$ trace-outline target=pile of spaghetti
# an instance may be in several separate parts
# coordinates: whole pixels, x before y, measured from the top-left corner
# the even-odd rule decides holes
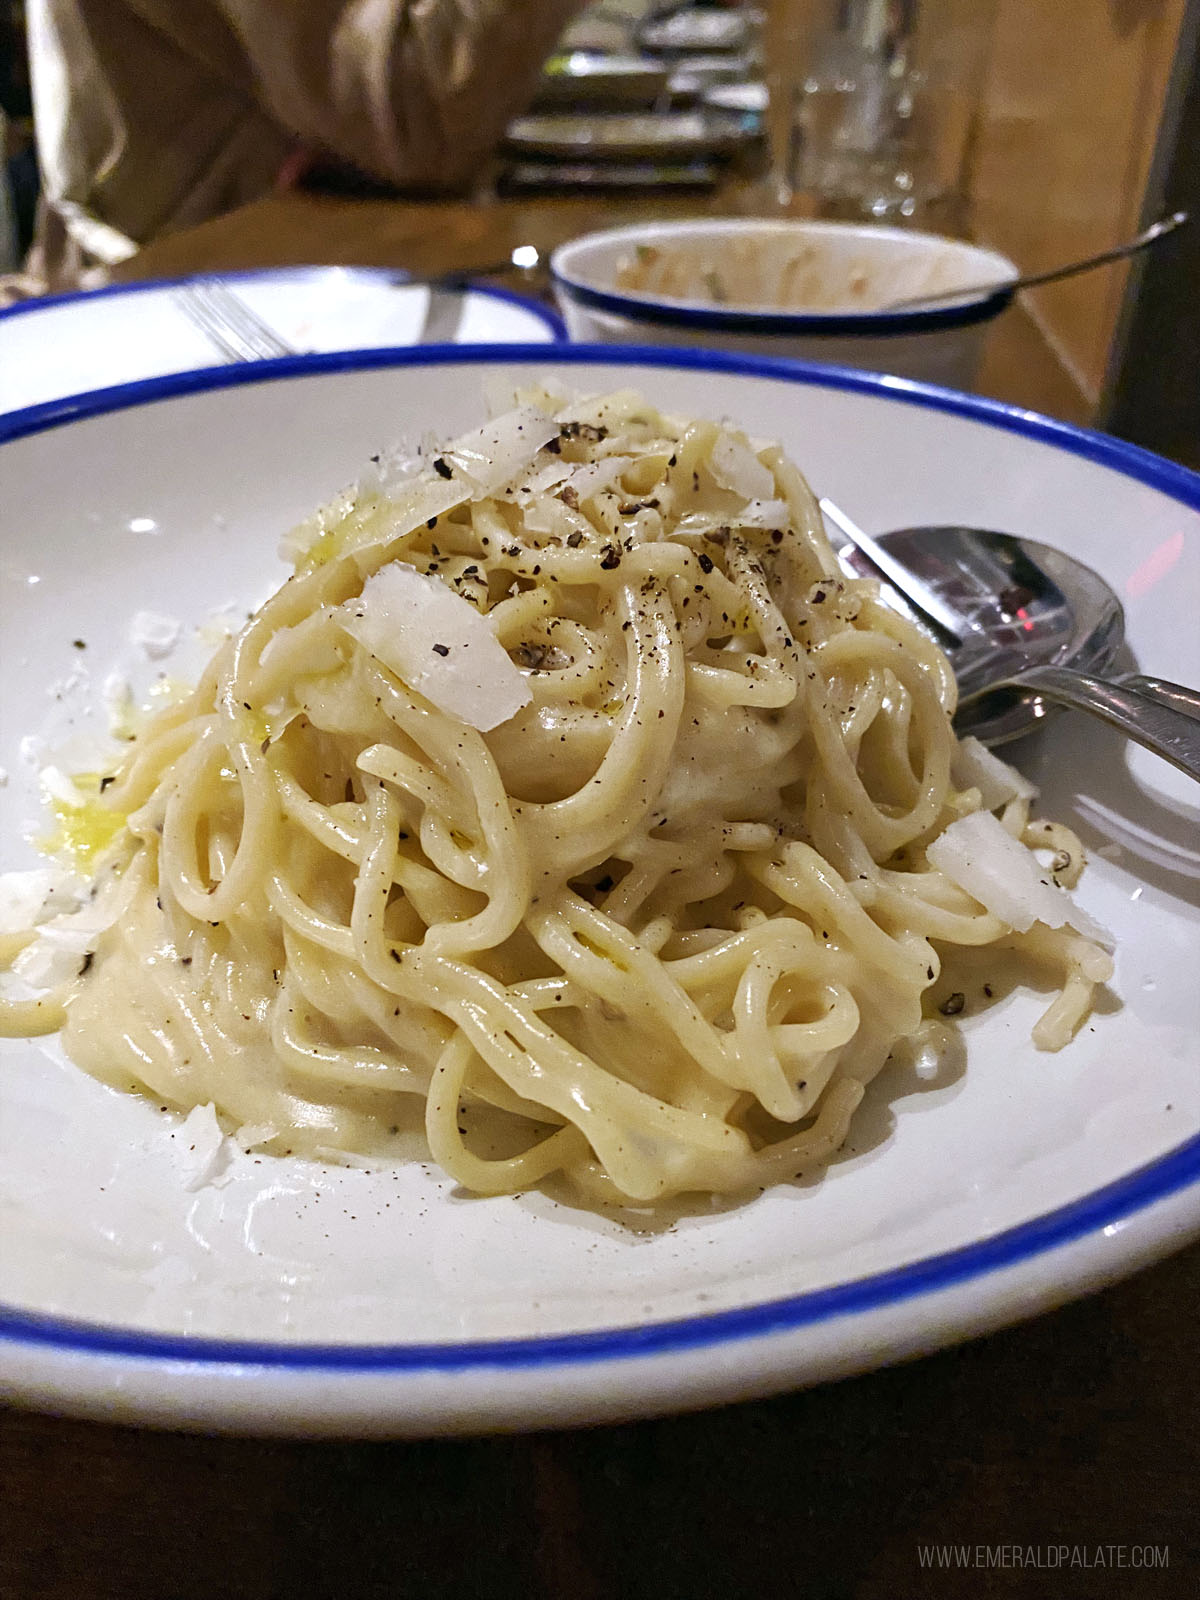
[[[1072,836],[1029,819],[1030,788],[987,752],[959,745],[950,727],[956,686],[945,658],[866,583],[841,576],[808,486],[779,449],[722,424],[665,417],[635,392],[573,402],[538,389],[518,396],[516,408],[404,469],[386,464],[291,536],[295,572],[218,653],[190,696],[147,721],[98,797],[117,830],[85,907],[8,942],[17,972],[41,943],[85,919],[68,983],[0,1002],[0,1032],[62,1031],[66,1052],[91,1074],[183,1109],[208,1103],[265,1150],[379,1156],[398,1129],[421,1117],[434,1160],[470,1191],[515,1192],[558,1172],[588,1200],[651,1200],[686,1191],[738,1192],[791,1177],[837,1150],[867,1084],[897,1047],[944,1027],[929,999],[955,946],[1013,945],[1059,969],[1059,993],[1034,1035],[1046,1047],[1065,1043],[1112,967],[1101,936],[1059,883],[1081,864]],[[1044,844],[1057,857],[1058,879],[1033,851]]]

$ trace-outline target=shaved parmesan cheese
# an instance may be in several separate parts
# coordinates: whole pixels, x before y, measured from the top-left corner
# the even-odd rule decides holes
[[[57,913],[74,908],[78,901],[79,880],[58,867],[44,867],[0,874],[0,933],[14,933],[23,932]]]
[[[217,1119],[214,1103],[210,1102],[192,1110],[172,1136],[175,1144],[177,1162],[185,1190],[193,1193],[208,1184],[220,1186],[220,1182],[227,1179],[230,1152]]]
[[[571,463],[556,458],[546,465],[536,470],[523,480],[517,491],[516,497],[518,504],[523,506],[554,490],[570,476],[573,470]]]
[[[558,420],[562,423],[578,423],[606,429],[611,432],[628,425],[645,424],[647,417],[647,401],[637,389],[628,388],[605,394],[574,398],[568,407],[559,411]]]
[[[559,424],[544,412],[532,406],[520,406],[461,436],[444,449],[434,461],[436,471],[439,458],[453,471],[466,477],[480,498],[494,496],[530,466],[540,449],[559,434]]]
[[[53,764],[47,764],[42,770],[39,776],[44,795],[48,801],[56,800],[67,807],[80,808],[86,804],[86,798],[76,785],[73,780]]]
[[[968,736],[959,741],[951,761],[951,778],[957,789],[962,790],[974,787],[980,791],[982,807],[987,811],[993,811],[1013,798],[1034,799],[1037,793],[1036,787],[1020,773],[999,758],[976,738]]]
[[[102,894],[75,909],[68,910],[37,923],[37,937],[13,959],[11,971],[23,982],[36,990],[54,988],[79,976],[86,956],[94,950],[100,934],[112,923],[119,911],[119,896]],[[52,887],[41,914],[45,915],[47,906],[63,900],[68,894],[67,888],[63,885]],[[72,898],[77,904],[78,890]]]
[[[95,930],[68,926],[67,919],[57,919],[40,928],[36,939],[18,954],[12,964],[12,972],[33,990],[52,989],[79,976],[84,959],[95,943]]]
[[[21,740],[18,748],[20,759],[23,765],[39,769],[45,764],[46,754],[46,742],[37,735],[26,735]]]
[[[718,486],[740,494],[746,501],[770,499],[775,493],[774,475],[753,453],[748,446],[727,431],[721,431],[713,442],[709,455],[709,467]]]
[[[1034,854],[1012,836],[990,812],[980,810],[953,823],[926,850],[928,862],[952,880],[1000,920],[1021,933],[1029,930],[1036,921],[1054,929],[1067,925],[1111,951],[1114,947],[1112,935],[1078,906],[1069,893],[1055,885],[1042,870]]]
[[[524,510],[524,529],[527,534],[556,536],[564,541],[576,527],[564,502],[552,495],[531,502]]]
[[[149,660],[160,660],[168,656],[178,643],[182,630],[182,625],[179,619],[150,611],[138,611],[133,617],[129,631],[130,642]]]
[[[357,523],[353,518],[346,529],[333,531],[336,552],[361,558],[366,553],[373,559],[380,548],[394,546],[432,521],[471,499],[470,485],[463,479],[444,479],[440,477],[418,477],[389,499],[379,502],[374,514]]]
[[[445,514],[472,498],[472,486],[463,477],[448,479],[430,474],[402,480],[392,473],[382,492],[365,484],[359,489],[345,491],[286,536],[279,547],[281,556],[296,566],[307,560],[326,560],[348,555],[356,556],[399,543],[434,518]]]
[[[440,709],[485,732],[506,721],[533,698],[527,683],[495,636],[486,617],[436,578],[423,575],[407,563],[393,562],[368,579],[359,598],[338,608],[341,625],[383,665]]]
[[[106,676],[102,685],[102,699],[107,717],[108,731],[113,738],[124,740],[132,738],[136,729],[137,713],[131,684],[128,678],[114,671]]]
[[[732,520],[735,526],[768,529],[788,527],[790,520],[790,511],[785,501],[778,499],[755,499],[748,502],[745,508],[734,516]]]

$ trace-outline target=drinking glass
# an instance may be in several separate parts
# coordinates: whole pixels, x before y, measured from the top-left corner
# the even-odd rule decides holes
[[[789,188],[810,194],[823,213],[898,221],[921,216],[937,205],[951,206],[963,198],[972,131],[977,113],[996,7],[995,0],[827,0],[817,7],[823,23],[809,33],[805,64],[792,99],[788,168]],[[814,4],[790,0],[791,8],[812,13]]]

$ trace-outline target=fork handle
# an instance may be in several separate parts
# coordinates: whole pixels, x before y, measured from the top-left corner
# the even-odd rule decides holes
[[[1156,753],[1194,779],[1200,782],[1200,720],[1195,693],[1180,686],[1152,679],[1159,699],[1127,682],[1110,681],[1064,667],[1044,666],[1030,668],[1004,680],[1004,685],[1032,690],[1053,700],[1090,713],[1123,731],[1129,738]],[[1178,693],[1193,707],[1188,712],[1170,698]]]
[[[1192,718],[1200,718],[1200,691],[1156,677],[1137,674],[1127,674],[1117,681],[1123,686],[1132,689],[1149,698],[1171,707]]]

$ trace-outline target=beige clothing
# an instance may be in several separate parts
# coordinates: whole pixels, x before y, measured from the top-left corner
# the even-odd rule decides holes
[[[509,119],[530,97],[539,68],[580,0],[26,0],[35,112],[47,207],[33,261],[55,285],[91,260],[112,265],[155,236],[199,222],[269,191],[291,156],[306,148],[404,188],[426,189],[467,187]]]

